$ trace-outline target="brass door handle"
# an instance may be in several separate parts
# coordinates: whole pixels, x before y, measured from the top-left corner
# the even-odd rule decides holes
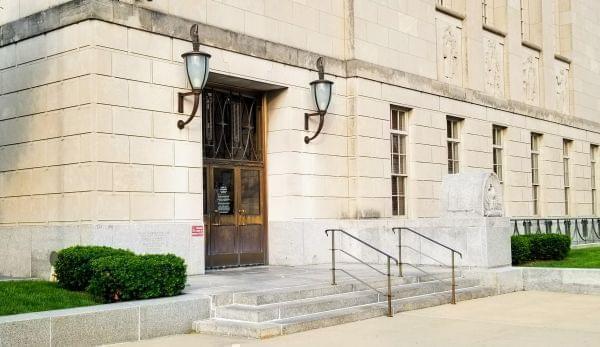
[[[245,226],[246,224],[246,210],[242,209],[239,209],[238,212],[240,220],[240,224],[241,226]]]

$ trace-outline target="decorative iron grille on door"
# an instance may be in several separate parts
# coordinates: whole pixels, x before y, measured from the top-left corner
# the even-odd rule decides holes
[[[204,120],[203,125],[204,157],[210,159],[220,159],[242,161],[262,161],[260,132],[260,98],[235,92],[212,89],[205,89],[203,93]]]

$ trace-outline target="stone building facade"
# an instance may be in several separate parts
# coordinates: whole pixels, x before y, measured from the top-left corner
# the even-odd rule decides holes
[[[598,210],[595,175],[600,137],[600,29],[600,3],[592,0],[183,0],[0,0],[0,255],[0,274],[47,277],[49,252],[74,244],[106,244],[146,252],[173,252],[186,258],[190,273],[203,273],[209,254],[227,254],[232,257],[210,259],[210,266],[263,263],[293,265],[328,261],[324,228],[340,227],[360,232],[376,244],[389,245],[394,236],[383,236],[389,226],[422,226],[441,215],[442,178],[449,174],[482,170],[499,174],[507,216],[595,215]],[[254,131],[257,156],[251,166],[207,160],[207,108],[182,131],[175,124],[188,116],[177,112],[177,93],[189,91],[181,53],[191,50],[189,27],[198,22],[202,49],[212,55],[209,87],[218,95],[252,95],[253,129],[240,127],[242,136]],[[313,133],[317,122],[304,129],[304,113],[314,111],[309,83],[316,78],[315,61],[323,56],[326,76],[335,83],[322,134],[307,145],[302,138]],[[230,181],[228,196],[220,190],[223,174]],[[253,205],[256,217],[239,206]],[[229,208],[218,205],[218,197],[229,201]],[[223,239],[215,238],[217,227],[223,228]],[[262,255],[243,262],[243,254]]]

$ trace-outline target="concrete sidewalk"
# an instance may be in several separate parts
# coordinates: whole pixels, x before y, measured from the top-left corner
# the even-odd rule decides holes
[[[591,296],[557,293],[535,292],[518,292],[510,294],[462,302],[455,306],[447,305],[399,314],[393,318],[384,317],[269,339],[262,341],[194,334],[175,336],[118,345],[122,346],[236,346],[378,346],[518,346],[600,346],[600,296]]]

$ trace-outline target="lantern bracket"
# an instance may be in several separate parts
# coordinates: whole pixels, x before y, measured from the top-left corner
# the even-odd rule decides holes
[[[305,136],[304,141],[307,145],[309,143],[319,135],[322,130],[324,124],[324,120],[325,112],[318,112],[314,113],[305,113],[305,123],[304,130],[308,131],[309,129],[309,120],[310,118],[315,116],[319,116],[319,125],[318,125],[316,133],[311,137],[307,136]]]
[[[176,123],[179,129],[184,129],[184,127],[192,121],[195,116],[197,112],[199,107],[200,99],[201,92],[194,91],[185,93],[179,92],[178,95],[178,112],[183,114],[184,110],[184,98],[187,96],[194,95],[194,103],[193,107],[192,112],[189,117],[186,121],[180,120]]]

